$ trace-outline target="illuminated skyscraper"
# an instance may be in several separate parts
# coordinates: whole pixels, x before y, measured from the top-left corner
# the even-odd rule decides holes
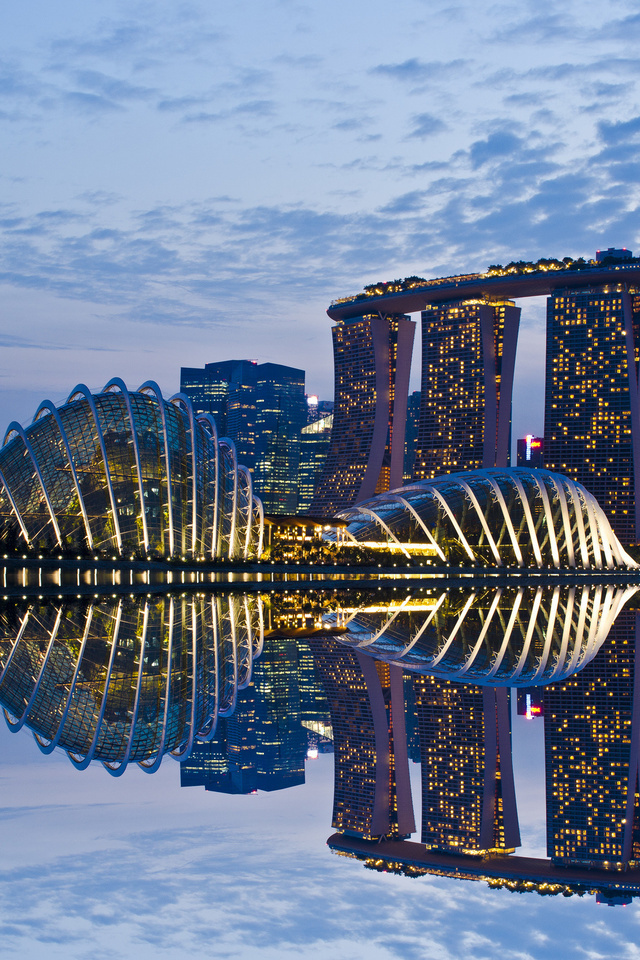
[[[319,419],[311,422],[302,429],[301,436],[299,471],[299,489],[298,512],[305,513],[309,508],[313,500],[314,493],[325,464],[330,444],[333,420],[333,414],[331,413]]]
[[[324,471],[309,511],[310,515],[331,516],[338,510],[385,490],[402,485],[406,414],[411,358],[415,325],[406,315],[382,316],[375,314],[344,320],[333,327],[335,386],[334,418],[331,442]]]
[[[402,673],[400,668],[376,661],[333,640],[309,639],[309,645],[329,703],[334,737],[335,761],[335,779],[333,827],[343,832],[370,839],[380,837],[406,837],[415,830],[409,778]]]
[[[426,675],[413,678],[420,739],[422,790],[422,842],[431,848],[461,853],[477,853],[493,849],[514,849],[520,842],[511,757],[511,740],[508,692],[506,688],[493,688],[456,684]]]
[[[544,441],[542,437],[535,437],[532,435],[527,435],[526,437],[517,439],[517,466],[538,469],[544,467]]]
[[[429,305],[422,313],[422,375],[420,420],[413,476],[414,480],[427,479],[456,471],[509,465],[512,389],[520,311],[511,301],[498,303],[476,300]]]
[[[586,290],[560,290],[548,299],[544,459],[547,467],[583,484],[597,499],[622,543],[640,541],[640,512],[636,511],[637,496],[640,492],[640,408],[638,404],[638,365],[640,358],[640,297],[619,286]]]
[[[407,483],[412,479],[415,458],[420,419],[421,397],[420,391],[413,391],[408,398],[405,437],[404,478]]]
[[[596,658],[582,670],[560,683],[544,689],[545,754],[547,797],[547,853],[555,862],[621,869],[632,861],[635,867],[640,860],[640,818],[638,790],[638,754],[640,735],[640,699],[633,689],[637,684],[635,665],[640,648],[640,616],[634,611],[622,611]]]
[[[181,391],[189,397],[197,413],[212,413],[220,436],[232,439],[240,460],[253,474],[254,489],[262,491],[261,499],[266,512],[280,514],[295,513],[298,499],[298,474],[301,431],[306,422],[307,408],[304,389],[305,375],[303,370],[273,363],[260,364],[252,360],[232,360],[206,364],[204,368],[181,368]]]
[[[296,512],[298,499],[298,477],[301,431],[306,422],[307,406],[305,395],[305,374],[303,370],[273,363],[264,363],[257,366],[256,381],[256,452],[254,480],[256,490],[260,491],[265,513],[292,514]]]

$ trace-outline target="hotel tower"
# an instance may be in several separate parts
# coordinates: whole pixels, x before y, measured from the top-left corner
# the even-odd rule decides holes
[[[415,323],[406,316],[371,314],[341,321],[333,327],[335,394],[333,429],[325,467],[308,513],[313,516],[333,516],[337,511],[382,492],[402,485],[407,402]]]
[[[548,299],[544,459],[548,468],[584,485],[597,499],[623,544],[640,541],[640,512],[636,511],[637,494],[640,490],[640,416],[638,378],[640,354],[640,296],[625,284],[589,288],[560,290]]]
[[[486,299],[429,304],[422,314],[422,376],[420,417],[413,480],[429,479],[448,473],[485,467],[508,466],[511,425],[511,401],[520,310],[510,301],[492,303]]]

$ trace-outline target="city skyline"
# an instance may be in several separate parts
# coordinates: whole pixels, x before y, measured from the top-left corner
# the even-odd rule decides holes
[[[598,470],[620,472],[620,488],[601,506],[575,481],[579,450],[560,458],[556,473],[507,472],[506,443],[528,435],[545,443],[545,359],[564,368],[563,347],[545,352],[546,302],[557,328],[596,305],[562,302],[557,287],[465,288],[468,339],[423,361],[418,337],[410,368],[390,330],[386,362],[369,363],[365,442],[357,452],[345,431],[341,464],[360,456],[346,498],[366,497],[416,475],[402,448],[403,395],[412,395],[409,432],[427,451],[449,449],[436,471],[476,467],[476,473],[369,501],[335,525],[336,544],[319,544],[320,518],[266,517],[253,487],[251,387],[241,375],[224,415],[246,443],[241,456],[178,397],[180,371],[234,356],[307,374],[297,392],[333,398],[332,326],[416,324],[418,311],[444,318],[452,306],[399,304],[390,324],[373,297],[348,317],[326,316],[331,300],[393,279],[501,273],[490,265],[550,258],[587,258],[610,247],[639,251],[640,17],[635,0],[524,0],[519,4],[440,0],[273,1],[139,0],[27,0],[0,11],[0,422],[13,427],[0,461],[13,475],[1,490],[0,513],[31,530],[30,548],[4,560],[0,690],[15,737],[3,726],[3,945],[22,960],[180,960],[184,957],[277,960],[437,960],[633,958],[638,952],[638,900],[625,910],[600,908],[593,896],[516,896],[503,877],[542,866],[540,893],[557,893],[545,881],[572,870],[592,891],[601,865],[613,890],[620,866],[640,864],[638,793],[638,570],[608,526],[633,508],[627,424],[639,387],[618,362],[615,405],[589,372],[593,400],[620,446]],[[387,837],[447,862],[411,884],[377,840]],[[489,883],[462,883],[458,850],[514,849],[511,867],[486,863]],[[183,759],[200,734],[211,763],[194,776],[226,791],[180,790],[180,768],[162,753]],[[335,825],[380,857],[373,870],[327,847],[332,798]],[[509,708],[508,685],[529,689],[544,676],[543,717],[532,723]],[[425,418],[448,376],[465,376],[474,371],[434,432]],[[326,560],[352,564],[354,530],[374,568],[367,600],[365,571],[327,571]],[[336,737],[336,755],[304,760],[304,747]],[[432,558],[477,569],[440,570],[429,586],[422,577]],[[598,300],[620,334],[620,313],[596,279]],[[312,474],[327,438],[309,433],[306,445]],[[271,552],[254,574],[240,564],[267,542]],[[141,557],[174,556],[164,569],[129,554],[136,541]],[[475,422],[468,447],[459,422],[473,411]],[[505,330],[520,323],[515,363]],[[565,410],[551,444],[573,429]],[[125,389],[150,382],[157,400]],[[602,344],[613,328],[593,323]],[[273,430],[275,404],[262,420]]]
[[[6,358],[0,402],[7,420],[27,418],[37,393],[59,399],[80,363],[93,389],[114,374],[131,381],[135,363],[170,395],[177,387],[177,366],[199,364],[204,340],[209,357],[223,339],[227,356],[251,354],[306,369],[310,391],[328,397],[331,391],[331,347],[323,309],[330,298],[376,280],[411,274],[438,276],[521,257],[588,255],[598,247],[638,245],[632,172],[636,87],[633,5],[628,2],[569,4],[550,22],[542,8],[502,10],[499,17],[465,2],[455,18],[448,4],[404,0],[392,21],[378,1],[363,22],[356,11],[278,4],[270,18],[251,0],[229,12],[194,2],[135,7],[110,0],[97,11],[65,2],[52,15],[46,4],[33,0],[38,17],[28,23],[18,11],[5,11],[7,154],[3,192],[3,309]],[[542,399],[520,415],[518,398],[542,392],[541,303],[530,302],[522,318],[521,383],[515,406],[515,435],[542,434]],[[363,41],[357,70],[348,52],[353,31]],[[424,54],[421,36],[441,51],[435,60]],[[589,196],[600,196],[597,219],[590,216]],[[313,200],[306,171],[313,170]]]

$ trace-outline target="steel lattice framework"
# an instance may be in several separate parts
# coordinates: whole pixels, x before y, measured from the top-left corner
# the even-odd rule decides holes
[[[25,726],[31,729],[42,752],[49,753],[57,746],[64,749],[75,766],[84,770],[92,760],[101,760],[109,773],[119,776],[130,762],[137,762],[146,772],[155,772],[166,753],[181,761],[189,755],[195,738],[209,741],[215,734],[218,717],[230,715],[235,709],[238,690],[250,684],[253,660],[262,652],[264,625],[261,597],[238,595],[196,596],[188,598],[171,596],[148,601],[110,600],[82,605],[62,602],[44,607],[32,603],[22,610],[17,624],[4,623],[0,643],[0,703],[10,728],[16,731]]]
[[[445,563],[502,567],[608,569],[637,567],[636,563],[623,549],[595,498],[580,485],[563,476],[546,471],[520,468],[496,468],[448,475],[412,484],[377,496],[338,513],[338,518],[349,520],[347,534],[353,541],[385,544],[410,558],[415,554],[429,552]]]
[[[9,425],[0,454],[0,519],[5,542],[25,543],[31,548],[110,551],[122,555],[137,553],[167,557],[182,556],[240,559],[261,554],[264,523],[262,505],[253,494],[250,472],[238,465],[232,441],[218,438],[214,421],[209,414],[196,416],[188,398],[180,393],[166,400],[155,382],[147,381],[136,391],[129,391],[121,379],[109,380],[101,393],[93,395],[85,385],[76,386],[60,409],[45,399],[26,430],[17,421]]]
[[[462,683],[511,687],[543,685],[561,680],[581,670],[598,652],[625,603],[638,589],[589,584],[584,586],[486,588],[447,590],[427,601],[409,596],[401,603],[332,612],[323,616],[324,626],[343,629],[337,639],[375,658],[400,666],[404,669]]]

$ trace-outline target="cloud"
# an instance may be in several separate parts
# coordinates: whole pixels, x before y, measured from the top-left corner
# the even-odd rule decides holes
[[[423,61],[417,58],[410,58],[400,63],[390,64],[380,64],[370,69],[369,74],[389,77],[405,83],[418,84],[423,84],[429,81],[443,79],[452,74],[460,72],[470,61],[463,59],[456,59],[448,61]]]
[[[411,138],[423,139],[437,134],[447,129],[446,124],[438,117],[430,113],[414,114],[411,118],[413,128],[408,136]]]
[[[640,132],[640,116],[636,116],[626,121],[613,121],[615,122],[604,121],[600,122],[597,127],[599,135],[604,142],[609,145],[626,144],[631,139],[635,139],[636,135]]]
[[[118,111],[124,109],[121,105],[100,95],[78,91],[71,91],[62,94],[61,98],[63,102],[80,112],[87,114],[104,113],[114,111]]]
[[[268,100],[253,100],[240,103],[228,109],[216,112],[201,111],[191,114],[185,114],[182,119],[184,123],[214,123],[246,117],[260,119],[269,119],[274,115],[276,108],[275,102]]]
[[[514,134],[508,131],[499,131],[489,135],[485,140],[478,140],[471,144],[469,151],[472,167],[475,169],[497,158],[501,158],[513,155],[520,151],[522,144],[522,140]]]
[[[78,84],[101,95],[114,101],[147,100],[155,93],[151,88],[135,85],[97,71],[89,70],[83,70],[75,72],[75,78]]]
[[[410,213],[415,213],[421,210],[424,206],[425,199],[428,195],[428,191],[421,190],[418,190],[403,194],[381,208],[383,213],[389,214]]]
[[[495,43],[515,42],[528,44],[549,42],[556,43],[562,40],[576,40],[583,32],[582,28],[576,22],[575,18],[563,12],[558,12],[555,6],[553,10],[549,9],[540,11],[532,16],[525,16],[503,27],[499,27],[490,38]]]
[[[622,40],[626,42],[632,42],[640,39],[640,14],[635,13],[627,17],[610,21],[601,27],[598,32],[599,36],[604,39],[611,39]]]

